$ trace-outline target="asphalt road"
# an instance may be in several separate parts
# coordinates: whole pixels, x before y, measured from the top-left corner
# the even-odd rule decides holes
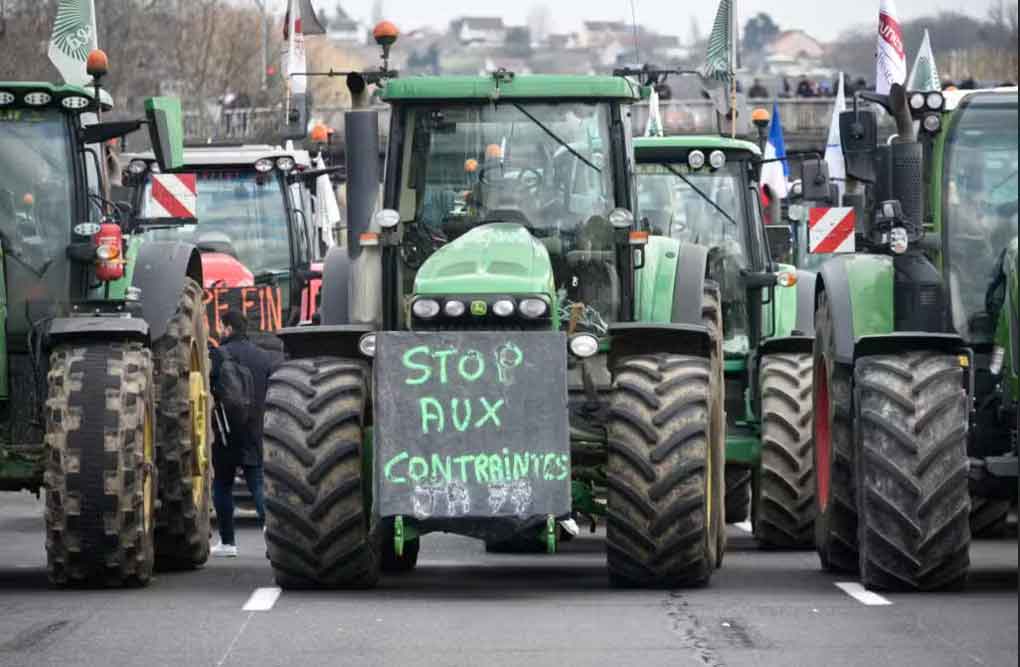
[[[240,558],[213,561],[197,572],[161,575],[145,590],[53,591],[46,581],[41,504],[28,494],[0,494],[0,666],[235,665],[239,666],[392,665],[700,665],[1017,665],[1018,640],[1017,541],[1015,532],[1008,539],[974,542],[972,577],[965,592],[885,596],[863,602],[836,586],[852,579],[821,573],[815,553],[762,552],[744,530],[732,525],[726,562],[707,588],[669,592],[617,590],[608,587],[603,541],[596,535],[579,537],[554,556],[487,555],[478,541],[437,534],[424,538],[419,569],[412,574],[385,578],[377,590],[363,592],[284,592],[276,598],[260,532],[249,524],[239,531]],[[244,610],[246,604],[265,610]]]

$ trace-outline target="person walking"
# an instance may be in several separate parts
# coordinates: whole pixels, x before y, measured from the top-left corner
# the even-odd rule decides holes
[[[213,499],[221,541],[210,549],[213,557],[236,557],[238,552],[234,528],[233,484],[239,467],[254,501],[260,527],[264,525],[265,516],[263,494],[263,452],[262,437],[265,402],[269,378],[276,364],[274,356],[256,346],[247,336],[247,319],[241,311],[231,309],[221,317],[223,336],[219,346],[211,349],[211,384],[217,404],[214,413],[214,428],[216,435],[212,452],[213,478]],[[238,402],[247,404],[246,417],[231,420],[229,407]],[[221,395],[229,391],[248,394],[242,397]]]

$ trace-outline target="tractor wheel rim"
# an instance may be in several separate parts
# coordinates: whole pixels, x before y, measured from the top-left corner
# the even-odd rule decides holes
[[[192,495],[194,506],[200,510],[205,499],[206,489],[205,479],[208,468],[207,431],[207,409],[208,393],[205,386],[205,381],[197,346],[193,345],[191,351],[189,367],[189,407],[191,422],[191,434],[193,458],[192,463]]]
[[[815,393],[814,437],[816,456],[816,465],[817,495],[820,512],[825,512],[829,501],[832,451],[828,370],[824,357],[816,363],[814,375],[815,379],[814,388]]]

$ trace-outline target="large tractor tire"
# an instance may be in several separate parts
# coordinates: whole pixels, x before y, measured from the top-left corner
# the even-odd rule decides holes
[[[1011,500],[1005,500],[972,496],[969,522],[972,537],[986,539],[1006,536],[1008,517],[1012,504]]]
[[[51,353],[45,434],[46,546],[49,577],[55,585],[122,586],[144,586],[150,581],[154,562],[154,508],[156,504],[156,472],[154,466],[154,401],[150,352],[138,343],[79,344],[60,345]]]
[[[856,572],[858,568],[857,510],[854,488],[854,456],[851,400],[852,369],[835,361],[835,334],[830,302],[824,290],[820,295],[816,315],[816,336],[813,353],[812,405],[813,409],[813,464],[815,472],[815,494],[817,511],[814,528],[815,544],[823,569],[839,572]]]
[[[188,278],[173,317],[168,324],[166,332],[153,346],[157,386],[156,456],[159,473],[159,506],[157,511],[156,546],[157,566],[161,569],[189,569],[203,565],[209,557],[211,475],[209,466],[211,433],[209,421],[209,367],[206,326],[200,285]]]
[[[961,585],[968,574],[970,545],[967,440],[967,398],[962,386],[962,372],[958,356],[930,351],[918,351],[905,354],[867,357],[856,364],[854,414],[860,432],[856,475],[859,530],[860,574],[864,586],[886,590],[933,590]]]
[[[789,549],[810,548],[813,544],[813,527],[816,510],[812,442],[812,357],[808,354],[773,354],[762,359],[760,377],[762,416],[762,443],[759,494],[753,525],[755,537],[764,547]]]
[[[371,526],[371,480],[365,477],[363,448],[369,367],[356,360],[322,357],[285,362],[270,378],[264,431],[265,465],[266,538],[268,554],[277,583],[284,588],[371,588],[377,583],[380,570],[380,546],[377,534]]]
[[[727,524],[737,523],[747,520],[750,512],[751,496],[751,472],[746,467],[727,465],[725,469],[725,520]]]
[[[608,427],[608,464],[607,555],[610,579],[616,585],[670,587],[706,584],[720,557],[723,489],[722,372],[716,331],[712,331],[715,348],[706,356],[658,353],[625,358],[616,366]]]

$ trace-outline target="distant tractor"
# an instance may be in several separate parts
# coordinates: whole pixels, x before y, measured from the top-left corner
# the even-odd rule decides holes
[[[393,107],[381,212],[348,215],[353,244],[326,255],[319,324],[280,330],[291,359],[271,378],[265,427],[267,547],[277,582],[284,587],[371,587],[381,572],[413,569],[422,535],[436,530],[475,536],[493,546],[530,540],[555,551],[562,524],[575,513],[606,516],[609,578],[618,585],[676,586],[704,584],[721,559],[724,542],[724,356],[719,287],[709,279],[708,249],[651,232],[635,219],[636,210],[628,106],[639,97],[639,85],[622,77],[526,76],[500,70],[491,76],[414,78],[386,81],[381,97]],[[348,114],[348,159],[371,175],[378,153],[370,110]],[[371,210],[375,192],[348,187],[349,210]]]
[[[245,311],[253,331],[269,334],[282,327],[310,321],[318,298],[321,259],[333,232],[316,227],[312,192],[309,186],[324,172],[313,169],[308,151],[264,145],[209,145],[184,148],[185,170],[196,177],[198,211],[188,225],[174,223],[164,228],[151,227],[144,233],[144,239],[184,241],[197,246],[203,263],[205,312],[211,336],[219,338],[221,315],[230,307]],[[133,204],[145,218],[159,218],[168,213],[153,196],[162,175],[151,153],[124,154],[125,182],[134,187]]]
[[[88,88],[33,82],[0,82],[0,242],[3,256],[0,325],[0,490],[46,491],[46,563],[54,584],[143,585],[149,582],[154,564],[169,568],[196,568],[209,556],[209,484],[207,439],[208,361],[202,303],[202,267],[197,249],[187,243],[148,241],[143,234],[146,222],[110,200],[104,165],[104,144],[147,125],[158,166],[166,173],[181,167],[181,118],[179,102],[166,98],[147,99],[145,121],[95,122],[111,101],[98,80],[106,71],[106,57],[97,51],[88,61],[96,85]]]

